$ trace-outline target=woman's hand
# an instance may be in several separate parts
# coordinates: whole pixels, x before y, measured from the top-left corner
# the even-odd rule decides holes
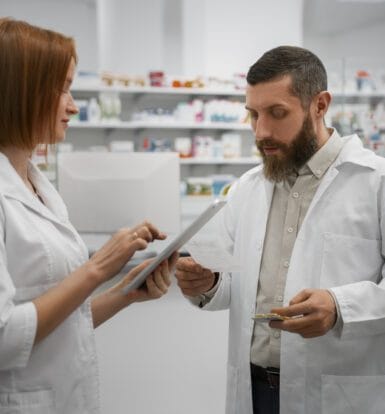
[[[86,264],[101,283],[116,275],[131,258],[136,251],[145,249],[149,243],[156,239],[161,240],[165,239],[166,235],[158,230],[155,226],[148,222],[144,222],[132,228],[123,228],[117,231],[106,244],[94,254]]]
[[[174,271],[179,254],[176,251],[169,259],[162,262],[146,280],[143,286],[135,290],[128,292],[125,296],[128,304],[135,302],[141,302],[159,298],[166,294],[171,283],[171,275]],[[151,263],[152,259],[149,259],[134,268],[116,285],[112,289],[121,291],[122,288],[128,284],[146,267]]]
[[[134,268],[118,283],[106,291],[93,298],[92,303],[92,311],[94,327],[98,326],[132,303],[145,301],[159,298],[167,292],[171,282],[171,274],[174,270],[176,262],[178,258],[178,253],[174,253],[170,258],[157,267],[153,273],[147,278],[145,284],[138,289],[128,292],[125,296],[122,292],[123,287],[130,283],[143,269],[151,263],[152,259],[147,260]]]

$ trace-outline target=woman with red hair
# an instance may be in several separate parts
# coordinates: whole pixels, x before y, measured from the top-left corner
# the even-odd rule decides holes
[[[120,291],[147,263],[141,264],[126,275],[119,283],[103,293],[90,297],[96,288],[117,274],[137,250],[145,249],[148,243],[155,239],[162,239],[166,236],[150,223],[144,223],[132,229],[121,229],[98,251],[89,259],[86,247],[68,219],[68,214],[60,196],[45,177],[30,161],[31,154],[38,145],[56,144],[64,139],[70,117],[78,111],[70,92],[77,59],[74,43],[72,39],[55,32],[10,19],[0,19],[0,345],[0,413],[51,414],[59,413],[76,414],[99,413],[97,365],[93,329],[133,302],[158,298],[166,292],[170,284],[170,272],[176,260],[176,255],[156,269],[148,278],[144,287],[124,295]]]

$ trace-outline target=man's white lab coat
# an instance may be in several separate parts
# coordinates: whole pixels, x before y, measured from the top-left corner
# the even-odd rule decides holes
[[[41,295],[89,258],[87,249],[69,222],[66,209],[60,197],[45,177],[31,164],[29,169],[32,179],[44,198],[45,206],[28,190],[5,156],[0,153],[0,414],[82,414],[99,413],[98,377],[92,318],[89,300],[70,315],[62,324],[43,340],[33,347],[36,330],[37,316],[32,300]]]
[[[337,299],[342,319],[342,330],[335,329],[320,338],[306,339],[297,334],[281,332],[281,369],[280,414],[376,414],[385,412],[385,283],[383,279],[385,218],[385,160],[364,149],[358,136],[343,137],[346,143],[340,154],[323,178],[306,215],[290,258],[284,300],[286,306],[291,298],[304,288],[332,289]],[[226,414],[252,414],[251,385],[249,363],[257,285],[266,226],[274,186],[264,178],[261,167],[256,167],[245,174],[232,189],[228,203],[224,210],[224,239],[229,250],[239,258],[244,267],[243,273],[223,274],[221,283],[214,297],[203,309],[211,310],[230,308],[230,323]]]

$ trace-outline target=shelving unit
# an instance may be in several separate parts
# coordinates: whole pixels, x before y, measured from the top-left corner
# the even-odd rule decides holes
[[[194,99],[199,99],[204,102],[215,99],[244,102],[244,91],[226,89],[147,87],[137,87],[109,86],[90,84],[80,84],[75,82],[72,89],[73,98],[87,100],[100,94],[109,92],[119,95],[122,108],[120,120],[103,120],[99,122],[94,122],[71,120],[66,141],[72,144],[75,150],[83,150],[93,146],[108,146],[111,141],[132,140],[136,150],[140,150],[145,137],[155,137],[161,139],[167,139],[172,143],[176,137],[212,136],[214,140],[219,140],[222,133],[233,133],[241,135],[242,145],[241,157],[226,158],[222,157],[180,158],[181,174],[181,181],[191,177],[205,177],[210,175],[227,174],[239,176],[247,170],[260,163],[260,158],[250,156],[254,140],[249,123],[219,122],[181,122],[177,120],[164,119],[145,121],[133,120],[133,113],[147,108],[155,107],[164,108],[170,112],[180,102],[189,102]],[[182,223],[184,227],[211,202],[213,196],[184,196],[181,201]]]
[[[72,92],[75,99],[89,99],[103,93],[109,92],[119,94],[122,104],[121,121],[108,121],[102,120],[101,122],[71,121],[67,141],[72,143],[75,149],[80,148],[84,149],[92,145],[107,145],[113,140],[133,140],[137,151],[144,137],[152,137],[167,138],[172,142],[176,137],[181,136],[209,135],[217,140],[222,133],[231,132],[240,134],[242,138],[242,157],[232,158],[211,157],[203,159],[189,158],[181,159],[181,173],[182,179],[189,175],[196,176],[202,172],[203,175],[223,172],[228,173],[233,170],[235,175],[240,175],[251,166],[261,162],[258,158],[250,156],[254,140],[248,123],[220,122],[183,122],[164,119],[145,121],[132,120],[132,114],[136,110],[150,106],[157,106],[169,109],[174,107],[177,102],[187,102],[192,99],[200,99],[205,101],[216,99],[243,101],[244,97],[244,91],[231,89],[204,88],[146,87],[107,86],[90,82],[84,83],[74,81]]]
[[[131,130],[146,129],[173,129],[204,130],[238,131],[246,131],[250,130],[250,126],[247,124],[233,123],[217,122],[191,123],[169,122],[161,122],[157,123],[153,122],[129,121],[122,121],[118,122],[101,122],[97,123],[85,122],[72,122],[70,126],[72,128],[101,129],[127,129]]]
[[[73,94],[82,93],[88,93],[93,94],[101,92],[116,92],[122,94],[134,94],[138,95],[142,94],[163,95],[180,95],[203,96],[223,96],[244,97],[244,91],[231,89],[199,88],[173,87],[155,87],[149,86],[137,87],[127,86],[129,87],[121,86],[110,86],[90,84],[90,85],[78,83],[74,82],[72,89]]]

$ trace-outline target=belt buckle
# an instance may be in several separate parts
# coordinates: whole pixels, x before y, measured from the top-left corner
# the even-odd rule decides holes
[[[279,387],[279,378],[280,380],[279,373],[273,368],[267,367],[266,370],[267,379],[269,384],[270,388],[274,389]]]

